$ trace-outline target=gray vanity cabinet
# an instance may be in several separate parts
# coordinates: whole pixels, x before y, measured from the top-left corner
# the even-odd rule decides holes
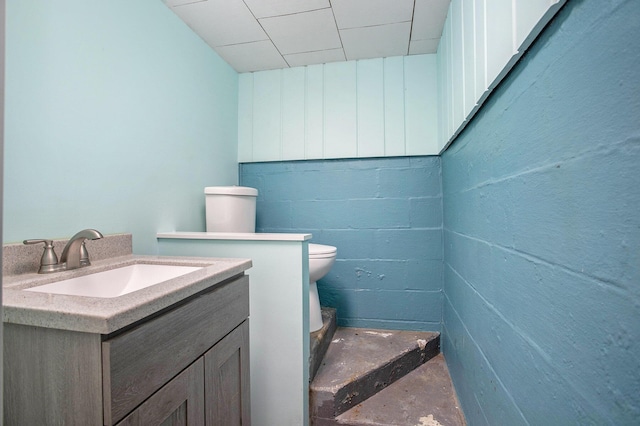
[[[5,323],[4,375],[5,393],[5,425],[155,425],[249,425],[249,277],[239,275],[171,306],[123,329],[107,335],[44,328]]]
[[[248,321],[245,321],[233,331],[219,342],[204,355],[150,397],[139,407],[122,420],[116,426],[141,426],[146,425],[183,426],[231,426],[250,425],[249,384],[249,376],[247,368],[249,361],[249,338]]]

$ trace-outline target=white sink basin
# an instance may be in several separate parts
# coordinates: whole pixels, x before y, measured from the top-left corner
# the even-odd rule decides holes
[[[105,298],[113,298],[157,284],[200,269],[199,267],[153,264],[136,264],[60,281],[27,289],[27,291]]]

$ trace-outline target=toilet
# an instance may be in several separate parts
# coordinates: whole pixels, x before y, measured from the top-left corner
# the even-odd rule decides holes
[[[206,232],[255,233],[256,201],[259,192],[254,188],[238,186],[205,187]],[[336,247],[325,245],[309,243],[309,300],[310,332],[319,330],[323,324],[316,282],[327,274],[335,261],[337,251]]]
[[[309,300],[310,332],[316,331],[322,328],[323,324],[317,286],[317,281],[322,278],[328,273],[336,259],[337,248],[333,246],[309,243]]]

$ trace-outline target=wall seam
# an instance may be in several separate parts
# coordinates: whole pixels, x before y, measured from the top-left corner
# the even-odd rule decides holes
[[[618,286],[613,282],[589,275],[567,267],[561,264],[552,262],[534,255],[514,248],[510,248],[499,244],[491,243],[483,239],[448,229],[447,232],[478,242],[493,248],[496,248],[505,252],[516,255],[534,263],[549,266],[547,267],[556,268],[572,276],[587,280],[601,288],[613,291],[618,295],[626,297],[629,289]]]

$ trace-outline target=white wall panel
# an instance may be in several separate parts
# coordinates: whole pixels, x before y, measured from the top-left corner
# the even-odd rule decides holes
[[[281,159],[286,160],[304,158],[305,152],[305,68],[290,68],[282,70],[282,151]]]
[[[486,3],[486,33],[487,65],[487,80],[491,89],[497,84],[496,80],[500,75],[516,52],[514,45],[514,28],[513,21],[512,0],[488,0]]]
[[[439,111],[446,116],[439,121],[441,128],[439,132],[439,152],[443,151],[471,119],[491,92],[506,75],[521,56],[524,51],[567,0],[452,0],[438,50],[438,72],[445,75],[438,75]]]
[[[266,161],[279,159],[281,155],[281,76],[282,70],[277,70],[273,71],[264,71],[254,73],[253,104],[253,161]]]
[[[405,147],[405,155],[419,155],[423,153],[437,151],[438,146],[437,137],[438,114],[437,83],[437,72],[435,55],[420,55],[405,57]]]
[[[540,32],[565,2],[565,0],[529,0],[525,2],[521,1],[514,1],[515,14],[515,38],[516,48],[521,52],[527,49]]]
[[[383,58],[357,61],[357,157],[380,157],[385,155],[384,102],[384,81]]]
[[[405,155],[405,122],[404,99],[404,59],[401,57],[384,58],[384,93],[385,147],[385,156]]]
[[[474,24],[475,32],[475,59],[476,63],[475,76],[475,99],[478,101],[485,97],[485,93],[489,85],[486,76],[487,76],[486,47],[486,0],[475,0],[475,5],[474,9],[475,15],[475,20]]]
[[[448,69],[448,39],[447,26],[445,22],[436,57],[438,65],[438,88],[439,110],[439,117],[438,140],[440,145],[446,140],[448,133],[448,122],[450,114],[448,113],[449,99],[449,94],[448,73],[446,72]]]
[[[458,128],[463,122],[465,118],[464,111],[464,98],[465,90],[464,85],[465,81],[463,60],[464,56],[463,29],[462,0],[451,0],[451,32],[452,54],[452,67],[450,71],[452,78],[453,92],[452,97],[453,105],[453,124],[454,128]]]
[[[453,76],[451,72],[453,64],[452,28],[451,7],[452,7],[450,3],[447,21],[445,22],[444,33],[446,37],[445,64],[446,64],[446,91],[447,95],[446,102],[444,105],[444,109],[447,115],[447,133],[449,137],[454,131],[453,115],[454,108],[453,85]]]
[[[519,48],[525,41],[534,28],[544,15],[549,8],[550,4],[550,0],[529,0],[525,1],[514,2],[515,14],[515,38],[516,48]]]
[[[238,158],[240,162],[417,155],[435,155],[443,151],[474,115],[493,89],[509,71],[523,53],[516,49],[527,46],[567,0],[451,0],[437,55],[417,55],[332,63],[240,75],[239,83]]]
[[[238,158],[241,162],[418,155],[434,155],[438,153],[438,75],[436,54],[343,62],[242,74],[240,79],[239,110],[240,118]]]
[[[313,65],[306,67],[305,128],[305,152],[304,159],[316,159],[323,158],[323,130],[324,120],[323,75],[324,65]]]
[[[252,151],[253,145],[253,74],[251,73],[239,74],[238,114],[238,162],[251,162],[253,159]]]
[[[464,50],[463,54],[464,76],[465,80],[464,87],[464,116],[467,117],[470,115],[476,104],[476,61],[475,56],[476,52],[475,43],[475,5],[473,0],[462,0],[463,28],[463,38]]]
[[[357,132],[356,61],[341,63],[324,64],[324,154],[325,158],[347,158],[357,156]]]

